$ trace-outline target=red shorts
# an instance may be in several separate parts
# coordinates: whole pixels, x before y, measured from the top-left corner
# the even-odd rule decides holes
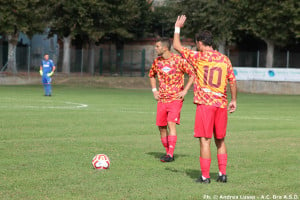
[[[196,113],[195,122],[194,133],[194,137],[200,138],[198,137],[212,138],[213,132],[215,138],[220,139],[224,138],[226,136],[227,120],[227,108],[219,108],[214,106],[202,105],[198,104],[197,106]]]
[[[180,100],[176,100],[171,102],[166,103],[158,102],[157,107],[156,125],[159,126],[167,126],[168,122],[175,122],[176,124],[180,124],[180,114],[183,103],[184,102]]]

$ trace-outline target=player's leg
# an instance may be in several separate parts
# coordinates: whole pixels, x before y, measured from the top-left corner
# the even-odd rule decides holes
[[[227,152],[224,138],[222,139],[216,139],[215,137],[215,143],[217,147],[217,154],[218,162],[219,172],[219,176],[217,180],[219,182],[227,182],[226,168],[227,166]]]
[[[158,126],[160,132],[161,140],[162,144],[166,150],[166,154],[167,154],[169,149],[168,140],[168,131],[167,126]]]
[[[156,124],[158,126],[160,133],[161,140],[162,144],[166,150],[166,155],[168,152],[168,138],[167,121],[167,113],[165,103],[159,102],[157,104]]]
[[[170,122],[169,120],[168,124],[169,130],[168,139],[169,149],[167,154],[174,160],[174,152],[177,140],[176,123],[174,122]]]
[[[170,162],[174,161],[174,151],[176,146],[177,138],[176,124],[180,124],[180,114],[182,107],[183,103],[180,99],[180,101],[174,101],[166,104],[167,106],[167,110],[168,114],[167,118],[169,131],[168,136],[168,141],[169,149],[167,153],[167,155],[164,159],[165,162]]]
[[[48,96],[51,96],[52,94],[52,88],[51,81],[52,81],[51,77],[48,77],[47,75],[47,82],[48,86],[47,84],[47,90]]]
[[[211,106],[201,105],[197,105],[195,121],[194,136],[195,137],[199,138],[200,148],[200,154],[199,161],[202,174],[196,181],[196,182],[205,183],[210,183],[210,174],[209,176],[210,171],[211,157],[211,152],[210,148],[211,140],[213,134],[214,120],[215,107]]]
[[[44,90],[44,95],[47,96],[47,80],[45,76],[42,76],[42,82]]]
[[[199,137],[200,147],[200,155],[199,159],[202,176],[197,180],[197,182],[208,183],[210,182],[210,174],[211,156],[211,151],[210,146],[211,142],[211,138],[209,138],[201,137],[200,139]]]
[[[217,149],[217,153],[219,172],[219,176],[217,180],[219,182],[227,182],[226,168],[227,166],[227,151],[225,143],[226,130],[227,126],[227,109],[225,108],[218,108],[217,112],[216,110],[215,121],[215,142]]]

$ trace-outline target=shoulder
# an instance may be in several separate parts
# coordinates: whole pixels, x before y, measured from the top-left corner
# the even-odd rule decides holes
[[[184,52],[187,53],[185,52],[192,53],[199,53],[197,51],[190,49],[186,47],[182,47],[182,51],[180,52]]]
[[[173,60],[174,59],[180,60],[183,59],[182,56],[174,53],[172,55]]]
[[[155,58],[154,61],[155,62],[162,60],[162,56],[159,56]]]
[[[224,54],[216,50],[213,51],[219,56],[222,57],[224,57],[224,59],[228,59],[228,57]]]
[[[153,61],[152,66],[152,67],[156,66],[159,61],[160,59],[161,61],[161,56],[156,57]]]
[[[222,57],[224,61],[224,62],[228,64],[229,63],[231,63],[230,60],[226,55],[219,52],[218,52],[220,57]]]

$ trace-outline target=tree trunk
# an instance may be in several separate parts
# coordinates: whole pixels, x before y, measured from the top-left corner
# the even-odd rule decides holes
[[[94,75],[95,73],[95,66],[94,59],[95,55],[94,54],[95,44],[93,41],[89,43],[89,62],[88,60],[89,65],[88,70],[90,74],[91,72],[91,75]]]
[[[226,40],[222,41],[218,44],[218,50],[220,53],[225,54],[225,44],[226,42],[224,41]]]
[[[123,64],[123,54],[124,46],[124,42],[120,40],[117,40],[116,43],[116,73],[120,73],[121,76],[123,73],[122,62]]]
[[[272,41],[266,40],[267,45],[267,49],[266,62],[266,68],[271,68],[273,67],[274,55],[274,43]]]
[[[12,73],[15,74],[17,73],[16,58],[16,51],[17,47],[18,39],[19,34],[17,32],[16,34],[8,35],[8,62],[7,71]]]
[[[0,37],[0,71],[2,69],[3,65],[3,44],[1,36]]]
[[[63,59],[62,72],[68,74],[70,74],[70,53],[71,41],[71,37],[70,35],[68,36],[63,38]]]

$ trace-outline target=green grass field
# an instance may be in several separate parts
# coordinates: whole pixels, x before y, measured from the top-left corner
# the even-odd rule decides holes
[[[229,117],[227,136],[226,140],[228,151],[228,184],[222,184],[215,181],[218,172],[216,150],[212,143],[211,185],[198,184],[193,181],[200,175],[198,140],[193,137],[195,106],[192,102],[192,91],[186,98],[182,111],[181,124],[178,128],[178,138],[175,153],[175,163],[160,163],[159,158],[164,152],[155,123],[156,103],[153,99],[151,90],[108,89],[98,88],[62,86],[54,86],[52,97],[44,97],[42,86],[0,86],[0,199],[169,199],[253,199],[274,199],[279,198],[300,199],[300,96],[290,96],[238,94],[238,110]],[[93,169],[91,163],[93,156],[99,153],[106,153],[111,161],[110,169],[99,171]]]

